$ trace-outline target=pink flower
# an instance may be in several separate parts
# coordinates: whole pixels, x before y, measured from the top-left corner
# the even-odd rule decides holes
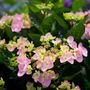
[[[69,43],[69,46],[72,48],[76,48],[77,47],[77,43],[74,41],[71,43]]]
[[[50,32],[48,32],[45,36],[41,36],[40,41],[43,42],[50,42],[48,41],[52,40],[56,38],[52,36]]]
[[[81,90],[79,86],[77,86],[76,85],[75,90]]]
[[[20,14],[16,14],[13,19],[11,27],[13,33],[14,32],[20,32],[23,27],[23,20],[22,22],[23,18],[23,14],[19,15]]]
[[[16,14],[13,19],[13,20],[22,21],[22,20],[24,16],[24,14]]]
[[[27,67],[30,63],[30,59],[29,59],[24,55],[20,55],[19,57],[18,55],[17,62],[19,63],[18,68],[19,68],[18,75],[19,76],[23,76],[26,72]]]
[[[47,88],[50,84],[52,79],[55,78],[55,73],[52,71],[49,72],[49,71],[42,73],[39,78],[39,82],[43,85],[44,88]]]
[[[90,39],[90,24],[86,24],[85,27],[85,31],[81,38],[82,39]]]
[[[31,41],[31,43],[26,39],[28,38],[20,37],[17,41],[17,46],[18,52],[17,53],[18,55],[22,54],[26,52],[31,52],[34,46],[34,45]]]
[[[78,47],[81,51],[83,56],[87,57],[88,53],[87,49],[84,47],[83,47],[82,43],[79,43]]]
[[[74,40],[73,36],[69,36],[67,39],[68,44],[69,43],[72,43]]]
[[[40,59],[40,55],[39,57],[40,54],[34,54],[32,58],[35,60],[39,60]]]
[[[25,52],[24,48],[19,48],[17,54],[17,55],[21,55],[25,53]]]
[[[78,47],[76,50],[75,48],[74,54],[75,60],[80,63],[83,61],[83,58],[81,50],[80,51]]]
[[[83,13],[86,15],[90,14],[90,10],[86,11]]]
[[[2,22],[3,23],[10,22],[11,21],[13,17],[12,16],[8,16],[7,15],[3,16],[0,20],[0,24]]]
[[[86,48],[83,47],[82,43],[79,43],[78,47],[77,48],[77,43],[75,42],[73,37],[71,36],[70,35],[67,39],[67,41],[70,47],[74,50],[73,55],[73,59],[74,59],[78,62],[82,62],[83,60],[83,56],[87,57],[87,53],[88,53]],[[62,60],[64,56],[62,56],[61,59]],[[65,62],[64,59],[63,61]],[[66,54],[66,56],[67,56],[67,55]]]
[[[36,83],[37,82],[39,81],[40,73],[39,71],[35,71],[35,72],[32,77]]]
[[[18,67],[19,68],[18,75],[19,77],[23,76],[26,72],[27,65],[23,64],[19,64]]]
[[[74,50],[74,56],[77,62],[82,62],[83,60],[83,56],[87,57],[88,53],[87,49],[83,47],[82,43],[79,43],[78,47],[75,49]]]
[[[20,37],[17,41],[17,46],[18,52],[17,53],[18,55],[22,54],[26,52],[25,47],[26,45],[30,43],[27,39],[27,38]]]
[[[17,41],[17,48],[20,49],[26,46],[27,42],[29,43],[29,40],[28,42],[27,38],[20,37]]]
[[[68,51],[68,52],[64,52],[61,56],[60,58],[60,61],[61,63],[68,62],[72,64],[74,63],[74,60],[75,60],[80,63],[83,61],[83,56],[87,57],[88,52],[87,49],[85,47],[83,47],[82,43],[79,43],[78,47],[76,47],[77,45],[75,44],[75,47],[72,46],[72,52]],[[70,41],[68,41],[70,46],[70,43],[73,43],[74,41],[72,41],[73,39],[71,40],[71,42]],[[72,44],[73,45],[73,44]]]
[[[53,62],[49,56],[48,56],[43,59],[45,60],[38,60],[37,63],[37,68],[40,68],[43,72],[49,69],[53,68],[54,64],[53,66]]]
[[[41,73],[38,71],[33,74],[33,78],[35,82],[38,82],[42,84],[44,88],[46,88],[50,85],[51,81],[51,80],[55,78],[55,73],[53,71],[49,70],[49,71]]]
[[[39,80],[39,84],[40,82],[43,86],[45,88],[49,86],[51,82],[51,80],[47,74],[45,73],[41,75],[40,74]]]
[[[77,48],[77,44],[74,40],[73,36],[69,36],[67,39],[67,41],[70,47],[73,48]]]
[[[68,62],[72,64],[74,63],[74,57],[72,53],[70,52],[66,52],[63,54],[62,55],[60,58],[60,61],[61,63]]]
[[[23,25],[22,21],[13,21],[11,26],[12,30],[12,32],[20,32],[23,26]]]

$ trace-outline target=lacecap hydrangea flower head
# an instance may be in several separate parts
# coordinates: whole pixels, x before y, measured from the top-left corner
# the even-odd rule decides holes
[[[12,32],[14,32],[19,33],[21,30],[26,28],[27,29],[31,28],[32,24],[31,26],[31,21],[28,15],[26,14],[15,14],[14,16],[10,16],[6,15],[1,18],[0,21],[0,29],[4,29],[6,26],[10,27]]]
[[[26,74],[29,75],[31,75],[35,83],[40,83],[45,88],[49,87],[49,86],[52,82],[52,80],[56,79],[57,75],[58,77],[58,72],[55,72],[54,70],[55,66],[55,62],[60,61],[60,64],[65,63],[74,64],[76,62],[81,63],[83,61],[84,57],[87,57],[88,53],[87,49],[83,46],[81,42],[79,44],[75,41],[73,36],[70,36],[66,39],[62,39],[61,41],[61,39],[56,37],[52,35],[50,34],[52,33],[48,33],[45,35],[41,36],[40,41],[41,41],[41,45],[36,47],[35,47],[33,43],[28,40],[27,38],[21,37],[16,40],[12,40],[7,44],[5,44],[7,48],[8,51],[12,53],[16,53],[16,60],[18,64],[18,74],[17,72],[18,77],[20,77]]]

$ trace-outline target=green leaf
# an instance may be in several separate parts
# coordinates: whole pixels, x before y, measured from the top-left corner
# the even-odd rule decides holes
[[[85,6],[85,0],[73,0],[72,9],[72,11],[76,11]]]
[[[41,23],[41,19],[37,18],[39,17],[37,16],[31,12],[30,13],[30,18],[32,22],[32,26],[36,28],[40,33],[44,34],[43,30],[41,29],[40,28]]]
[[[54,2],[54,7],[53,8],[54,12],[58,13],[62,13],[70,10],[68,9],[70,8],[65,8],[64,5],[64,0],[56,0],[55,4]]]
[[[42,22],[40,27],[41,31],[42,29],[44,33],[46,33],[50,31],[52,26],[52,24],[54,21],[54,19],[52,15],[45,17]]]
[[[32,40],[35,44],[35,45],[39,45],[40,43],[40,37],[41,35],[40,34],[28,33],[28,35]]]
[[[28,5],[30,11],[34,12],[32,13],[36,13],[40,12],[40,9],[36,7],[36,4],[38,3],[33,3],[31,0]]]
[[[5,27],[4,31],[9,39],[13,39],[12,38],[15,34],[16,33],[12,32],[10,27]]]
[[[84,79],[84,84],[85,90],[90,90],[90,82],[86,79]]]
[[[42,88],[41,87],[37,87],[37,90],[42,90]]]
[[[3,53],[2,52],[1,50],[0,53],[0,63],[3,63],[4,57]]]
[[[90,69],[90,64],[89,66],[90,63],[88,59],[86,58],[84,61],[84,63],[88,69],[89,71]]]
[[[64,0],[58,0],[58,1],[55,6],[59,8],[65,7],[64,6]]]
[[[59,17],[54,11],[53,13],[53,17],[55,18],[59,25],[65,29],[68,29],[68,25],[67,24],[64,20],[64,18],[63,20],[60,15]]]
[[[41,23],[44,16],[42,14],[40,10],[40,9],[37,8],[33,2],[31,2],[29,6],[29,12],[30,18],[32,22],[32,25],[37,28],[37,30],[43,34],[44,34],[43,30],[41,29],[40,28]]]
[[[73,37],[77,40],[81,40],[81,36],[83,35],[84,31],[84,21],[86,20],[81,20],[81,21],[73,26],[69,32],[68,30],[68,35],[70,35],[75,36]]]

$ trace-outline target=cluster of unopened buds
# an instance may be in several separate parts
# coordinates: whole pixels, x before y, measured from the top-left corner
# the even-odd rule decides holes
[[[84,25],[85,27],[85,31],[81,38],[81,39],[85,39],[89,40],[90,38],[90,10],[84,12],[80,12],[72,13],[74,12],[64,13],[63,15],[65,19],[66,20],[73,21],[78,21],[83,20],[87,15],[87,18]],[[72,22],[74,23],[76,22]]]
[[[80,12],[72,13],[74,12],[70,12],[68,13],[63,13],[63,15],[65,19],[65,20],[69,20],[72,21],[70,20],[77,21],[84,19],[84,17],[86,14],[87,13]]]
[[[29,16],[26,14],[17,14],[13,16],[9,16],[7,15],[3,16],[0,20],[0,29],[2,29],[6,27],[4,26],[10,27],[12,31],[13,32],[17,32],[17,33],[21,31],[22,29],[26,28],[30,28],[31,26],[31,22]]]
[[[16,74],[20,77],[24,75],[25,74],[31,74],[33,79],[34,79],[35,82],[38,82],[42,84],[45,88],[49,86],[51,82],[51,80],[55,79],[58,75],[57,74],[53,69],[55,64],[54,64],[58,59],[60,62],[61,63],[65,63],[67,62],[71,64],[74,64],[75,61],[79,62],[80,64],[83,60],[83,56],[87,57],[88,53],[87,49],[82,45],[82,43],[77,44],[74,40],[75,39],[71,36],[70,36],[66,39],[61,40],[60,38],[54,37],[50,34],[52,33],[47,33],[47,34],[43,36],[42,35],[40,39],[41,43],[41,46],[35,47],[32,41],[31,43],[27,38],[21,37],[19,39],[15,39],[11,41],[10,40],[8,44],[5,44],[9,52],[15,53],[16,51],[16,56],[17,56],[16,60],[18,64],[18,74]]]

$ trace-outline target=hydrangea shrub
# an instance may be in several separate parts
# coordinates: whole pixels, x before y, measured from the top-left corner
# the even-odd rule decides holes
[[[86,0],[81,0],[81,3],[79,3],[79,0],[42,0],[39,1],[37,0],[30,1],[28,0],[25,5],[26,6],[26,12],[20,10],[17,14],[16,10],[14,14],[12,14],[8,13],[7,15],[3,15],[0,19],[0,65],[1,69],[0,74],[1,80],[0,78],[1,85],[0,83],[0,88],[4,90],[10,90],[14,89],[13,85],[16,85],[15,90],[17,89],[22,90],[89,90],[90,88],[90,81],[89,74],[90,76],[89,54],[90,50],[89,50],[90,28],[90,10],[84,10],[85,6],[86,6],[88,1]],[[7,83],[11,82],[10,85]]]

